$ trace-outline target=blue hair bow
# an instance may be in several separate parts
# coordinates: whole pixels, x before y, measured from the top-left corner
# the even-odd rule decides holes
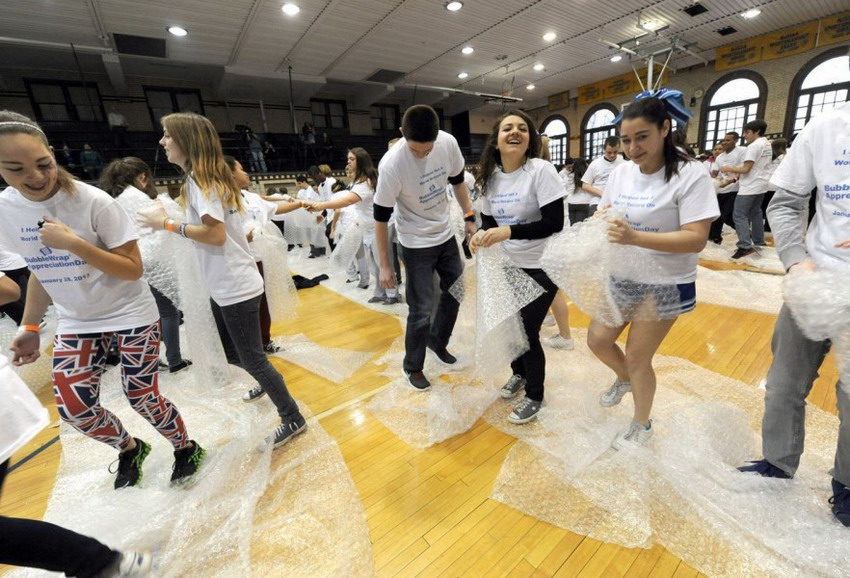
[[[688,123],[693,114],[684,104],[684,94],[680,91],[674,89],[664,88],[655,91],[647,90],[640,93],[633,99],[633,103],[645,98],[654,97],[661,100],[665,103],[668,114],[681,125]],[[628,107],[622,111],[615,117],[614,122],[616,124],[620,123],[624,114]]]

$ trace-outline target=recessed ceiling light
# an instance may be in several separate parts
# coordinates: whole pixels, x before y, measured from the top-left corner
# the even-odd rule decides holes
[[[446,9],[450,11],[456,11],[460,10],[463,6],[463,3],[459,1],[451,1],[446,4]]]
[[[180,37],[186,36],[189,32],[187,30],[181,27],[177,26],[171,26],[166,30],[173,35]]]
[[[545,41],[550,42],[556,38],[556,34],[553,32],[548,32],[543,35],[544,42]]]
[[[761,12],[761,10],[757,8],[753,8],[753,9],[748,10],[741,14],[742,17],[747,19],[751,19],[757,17]]]
[[[285,3],[282,7],[282,11],[289,16],[294,16],[300,12],[300,7],[293,3]]]
[[[614,54],[610,59],[611,62],[617,62],[621,61],[623,57],[619,54]]]
[[[643,22],[642,21],[641,26],[644,30],[651,31],[655,30],[661,26],[660,22],[655,20],[647,20]]]
[[[462,48],[461,52],[466,55],[472,54],[474,51],[473,47],[469,46],[464,46],[466,47]]]
[[[545,67],[542,63],[538,63],[534,65],[533,68],[536,71],[542,71],[546,68]]]
[[[457,76],[459,77],[457,78],[463,79],[467,78],[469,76],[467,72],[460,72]]]
[[[526,87],[527,90],[534,90],[536,88],[534,84],[528,84]]]

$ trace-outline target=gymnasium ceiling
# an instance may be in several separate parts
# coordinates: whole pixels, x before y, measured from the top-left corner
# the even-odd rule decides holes
[[[611,43],[648,51],[675,42],[688,50],[675,52],[669,65],[675,70],[713,60],[716,47],[847,10],[847,0],[701,0],[707,12],[692,17],[682,10],[694,4],[692,0],[465,0],[461,10],[449,13],[445,0],[293,0],[301,11],[289,17],[280,10],[285,0],[0,0],[0,68],[54,69],[108,74],[119,96],[126,89],[127,76],[207,83],[221,99],[288,101],[290,71],[296,104],[305,104],[312,97],[346,98],[354,108],[367,108],[372,102],[404,98],[434,104],[441,103],[450,114],[484,105],[486,98],[455,93],[459,91],[522,97],[524,109],[544,104],[546,96],[631,71],[631,63],[643,64],[627,54],[616,64],[609,60],[617,51]],[[116,51],[115,33],[164,40],[165,58],[128,55]],[[188,29],[188,35],[179,39],[166,31],[173,24]],[[665,28],[651,34],[638,26],[650,20]],[[740,15],[754,6],[762,10],[758,18],[746,19]],[[738,31],[726,37],[716,31],[729,25]],[[556,39],[546,42],[542,35],[554,31]],[[466,45],[475,49],[469,56],[460,52]],[[460,71],[469,73],[465,80],[458,79]],[[632,40],[643,33],[639,47]]]

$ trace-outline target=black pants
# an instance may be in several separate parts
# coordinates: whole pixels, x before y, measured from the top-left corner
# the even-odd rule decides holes
[[[570,224],[571,225],[585,220],[595,213],[598,205],[596,204],[567,204],[568,210],[568,216]]]
[[[717,199],[721,215],[711,224],[709,234],[709,240],[716,242],[721,242],[723,225],[725,224],[733,228],[735,227],[733,216],[735,200],[737,196],[737,192],[717,194]]]
[[[520,312],[522,322],[529,344],[529,350],[510,363],[513,373],[526,379],[526,396],[535,401],[542,402],[544,395],[545,365],[545,354],[539,336],[542,323],[553,301],[558,290],[557,286],[552,282],[542,269],[522,269],[544,289],[544,293],[536,299],[524,307]]]
[[[64,572],[67,576],[83,578],[92,578],[101,574],[108,566],[120,563],[120,553],[111,549],[94,539],[43,521],[14,518],[0,516],[0,563],[10,565],[42,569],[55,572]],[[8,466],[8,461],[0,464],[0,491]]]
[[[0,306],[0,310],[14,320],[17,325],[21,325],[26,299],[28,281],[30,274],[29,269],[25,267],[19,269],[3,271],[7,277],[16,283],[20,289],[20,298],[16,301],[11,302],[4,305]]]

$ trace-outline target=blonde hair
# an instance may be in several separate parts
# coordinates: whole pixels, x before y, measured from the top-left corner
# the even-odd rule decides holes
[[[329,165],[325,164],[322,164],[318,166],[318,168],[319,172],[325,176],[328,177],[332,175],[332,171]]]
[[[168,135],[186,156],[186,165],[180,168],[198,184],[205,197],[209,198],[213,191],[219,195],[222,205],[242,211],[243,207],[242,197],[235,183],[232,172],[225,162],[220,140],[214,127],[208,119],[195,113],[174,113],[162,117],[161,123]],[[185,204],[185,181],[179,199],[180,204]]]
[[[26,134],[38,138],[53,155],[54,153],[44,132],[36,122],[23,115],[13,111],[7,110],[0,110],[0,136],[20,134]],[[63,168],[56,163],[54,154],[54,162],[57,170],[57,179],[60,189],[72,194],[76,192],[76,181],[74,177]]]
[[[550,140],[548,136],[544,135],[540,135],[541,146],[540,151],[540,158],[547,161],[551,161],[550,147],[549,146]]]

